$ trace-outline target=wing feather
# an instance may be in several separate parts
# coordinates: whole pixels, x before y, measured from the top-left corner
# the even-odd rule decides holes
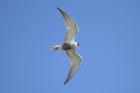
[[[64,42],[67,43],[75,42],[74,41],[76,33],[80,30],[78,30],[78,26],[76,24],[71,18],[63,9],[57,8],[64,18],[65,22],[66,22],[66,26],[67,30]]]
[[[70,69],[67,77],[64,83],[65,84],[70,80],[71,80],[74,75],[77,71],[80,66],[81,60],[82,60],[81,56],[76,53],[74,49],[70,49],[72,50],[67,50],[66,53],[70,59],[72,63],[72,65]]]

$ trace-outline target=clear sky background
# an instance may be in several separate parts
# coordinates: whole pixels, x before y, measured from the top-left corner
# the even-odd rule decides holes
[[[0,93],[140,93],[140,0],[0,0]],[[57,11],[56,6],[65,9],[73,18],[77,23],[79,27],[80,31],[77,35],[76,40],[80,43],[81,47],[77,50],[83,57],[83,62],[80,68],[74,77],[67,85],[62,85],[67,76],[70,66],[68,58],[63,52],[52,52],[49,48],[54,45],[63,42],[64,37],[66,30],[64,21],[62,17],[58,11]]]

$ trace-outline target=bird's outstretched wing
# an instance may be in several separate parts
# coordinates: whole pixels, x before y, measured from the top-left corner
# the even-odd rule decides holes
[[[64,42],[67,43],[75,42],[74,41],[76,33],[80,30],[78,30],[78,26],[76,24],[71,18],[63,9],[57,8],[64,18],[65,22],[66,22],[66,26],[67,30]]]
[[[67,77],[64,83],[65,84],[70,80],[71,80],[74,75],[80,66],[80,64],[82,61],[80,60],[82,60],[81,56],[76,53],[74,49],[69,49],[71,50],[66,50],[66,53],[70,59],[72,63],[72,65],[70,69]]]

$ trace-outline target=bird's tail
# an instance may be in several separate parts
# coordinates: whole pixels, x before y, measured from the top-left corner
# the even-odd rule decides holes
[[[62,49],[62,45],[54,45],[56,46],[52,46],[51,49],[53,51],[63,50]]]

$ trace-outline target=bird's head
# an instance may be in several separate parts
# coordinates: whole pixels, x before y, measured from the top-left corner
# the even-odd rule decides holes
[[[78,49],[80,46],[80,44],[78,42],[77,45]]]
[[[74,42],[75,49],[76,48],[80,48],[80,44],[78,42]]]

